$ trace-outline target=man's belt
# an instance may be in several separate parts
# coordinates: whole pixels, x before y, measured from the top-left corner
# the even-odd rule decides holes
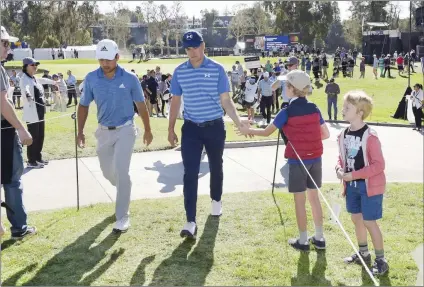
[[[118,126],[104,126],[99,124],[99,128],[105,130],[116,130],[126,126],[132,125],[134,121],[130,120],[128,121],[122,125]]]
[[[184,120],[199,127],[203,127],[214,126],[212,125],[220,123],[224,120],[221,118],[219,118],[214,120],[208,121],[207,121],[200,123],[196,123],[190,120]]]

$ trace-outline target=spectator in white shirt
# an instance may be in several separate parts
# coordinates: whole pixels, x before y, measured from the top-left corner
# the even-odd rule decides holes
[[[422,121],[423,113],[422,108],[424,97],[423,91],[423,87],[422,85],[417,83],[414,87],[414,90],[411,95],[413,114],[414,112],[416,126],[414,130],[422,131]]]
[[[257,83],[255,77],[251,77],[247,82],[246,80],[245,91],[245,96],[244,100],[243,105],[247,110],[248,118],[249,121],[253,123],[254,121],[255,112],[253,106],[255,102],[257,87],[258,89],[258,81]]]
[[[64,77],[62,73],[58,73],[59,78],[58,83],[60,95],[60,103],[58,103],[58,110],[61,112],[66,112],[66,107],[68,100],[68,94],[67,85],[64,79]]]
[[[67,106],[70,106],[72,102],[72,98],[74,98],[75,107],[77,104],[77,96],[76,87],[77,81],[75,77],[69,69],[67,72],[68,78],[66,82],[68,87],[67,86],[68,92],[68,101]]]

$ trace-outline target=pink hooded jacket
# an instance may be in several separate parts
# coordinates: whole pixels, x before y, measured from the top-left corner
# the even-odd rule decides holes
[[[386,179],[384,172],[385,166],[385,161],[382,153],[381,144],[375,130],[368,128],[364,133],[362,140],[362,147],[364,158],[365,167],[359,170],[351,172],[353,180],[360,179],[365,179],[368,197],[369,196],[379,195],[385,193]],[[344,145],[344,136],[346,129],[344,129],[338,137],[339,155],[338,161],[336,167],[336,171],[341,167],[344,171],[346,160],[346,153]],[[346,189],[346,182],[343,183]]]

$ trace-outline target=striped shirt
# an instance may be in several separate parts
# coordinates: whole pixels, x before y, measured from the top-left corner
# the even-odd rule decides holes
[[[263,78],[260,82],[259,80],[259,87],[261,91],[261,95],[266,96],[272,96],[272,86],[273,82],[269,77],[268,81],[265,81]]]
[[[222,65],[204,56],[204,60],[198,68],[194,68],[189,61],[180,64],[174,71],[171,84],[171,94],[174,96],[184,96],[184,119],[192,121],[196,123],[200,123],[217,119],[223,117],[223,111],[220,98],[220,95],[230,91],[230,87],[227,75]]]

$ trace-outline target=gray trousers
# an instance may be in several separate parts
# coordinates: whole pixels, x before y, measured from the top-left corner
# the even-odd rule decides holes
[[[99,160],[101,169],[104,176],[117,190],[115,211],[116,219],[119,220],[129,215],[129,208],[131,193],[131,188],[132,184],[129,174],[129,170],[131,158],[137,134],[137,128],[133,125],[129,125],[113,130],[102,129],[100,126],[96,131],[95,134],[97,141],[97,153]]]

